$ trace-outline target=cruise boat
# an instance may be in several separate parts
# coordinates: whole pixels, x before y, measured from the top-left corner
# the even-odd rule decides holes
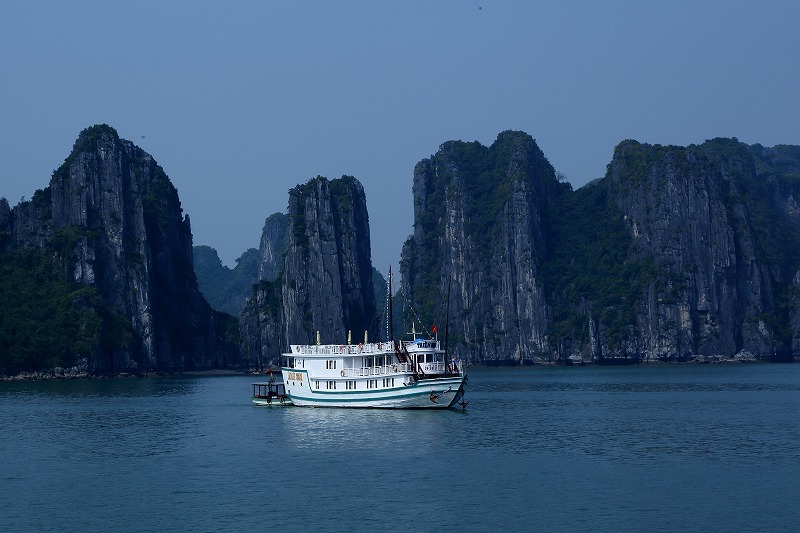
[[[462,399],[467,379],[462,362],[454,359],[448,361],[439,341],[434,338],[417,338],[415,333],[411,340],[339,345],[325,344],[305,345],[291,345],[289,353],[283,353],[281,369],[287,395],[294,406],[372,408],[446,409],[454,406]]]

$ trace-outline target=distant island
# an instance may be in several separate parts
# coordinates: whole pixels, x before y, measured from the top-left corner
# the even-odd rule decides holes
[[[627,140],[617,145],[605,176],[574,191],[525,132],[505,131],[491,146],[451,140],[413,169],[414,224],[401,255],[402,285],[394,296],[396,331],[406,331],[414,318],[418,330],[448,323],[450,349],[471,364],[623,364],[664,361],[791,361],[800,359],[800,147],[747,145],[734,139],[715,139],[689,147],[649,145]],[[12,208],[4,197],[0,206],[0,376],[39,372],[51,375],[142,375],[154,372],[257,370],[275,363],[289,342],[308,342],[317,330],[330,342],[344,342],[350,330],[378,339],[386,335],[386,280],[372,267],[368,210],[362,186],[352,175],[331,180],[318,176],[290,191],[287,212],[267,215],[259,248],[245,251],[233,270],[223,266],[213,247],[193,246],[190,222],[166,173],[149,155],[105,124],[85,129],[47,186]]]

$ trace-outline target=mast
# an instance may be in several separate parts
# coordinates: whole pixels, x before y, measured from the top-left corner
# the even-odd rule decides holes
[[[392,265],[389,265],[389,339],[394,345],[394,321],[392,317]]]
[[[452,277],[451,275],[448,279],[447,301],[446,310],[445,335],[445,352],[444,359],[445,371],[445,375],[449,374],[448,345],[449,314],[450,298],[450,289]]]

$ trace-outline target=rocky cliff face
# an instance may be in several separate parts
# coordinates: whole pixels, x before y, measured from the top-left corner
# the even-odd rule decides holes
[[[257,280],[274,281],[282,271],[284,267],[284,259],[287,249],[289,218],[287,214],[279,213],[275,213],[266,218],[262,233],[259,249],[259,258]]]
[[[262,240],[262,265],[272,263],[274,257],[282,256],[282,269],[273,280],[263,279],[240,317],[242,349],[252,366],[258,368],[278,362],[280,354],[291,343],[315,343],[315,332],[319,330],[322,343],[346,343],[348,330],[352,332],[353,342],[361,342],[366,329],[374,339],[377,330],[375,301],[372,276],[369,223],[363,186],[351,176],[333,180],[318,177],[290,191],[287,230],[283,233],[278,225],[273,237],[267,236],[270,219],[265,227],[265,236]],[[276,252],[282,236],[286,235],[285,255]]]
[[[403,291],[424,321],[441,321],[447,278],[452,277],[450,342],[472,361],[568,360],[569,355],[599,362],[686,359],[700,355],[727,357],[749,352],[760,358],[785,358],[799,355],[800,235],[800,147],[751,147],[734,140],[718,139],[690,147],[649,146],[626,140],[617,147],[606,177],[575,191],[560,183],[532,139],[525,134],[506,132],[489,148],[463,143],[445,143],[435,156],[418,164],[414,175],[415,231],[403,247]]]
[[[451,278],[450,303],[450,339],[463,356],[473,361],[511,359],[516,361],[529,360],[549,350],[547,335],[551,319],[545,296],[542,266],[549,256],[545,236],[549,227],[548,210],[550,198],[560,187],[553,169],[530,136],[520,132],[503,132],[489,149],[476,143],[448,142],[436,154],[415,167],[413,189],[415,221],[414,233],[404,245],[401,260],[402,292],[426,326],[445,321],[448,282]]]
[[[730,139],[715,139],[698,146],[666,147],[624,142],[617,147],[608,178],[616,206],[623,212],[638,254],[650,255],[659,271],[640,299],[637,320],[625,350],[634,351],[646,359],[674,357],[678,354],[732,355],[744,349],[761,358],[788,357],[791,353],[790,317],[784,308],[792,299],[792,280],[800,267],[800,229],[795,208],[800,188],[796,172],[800,160],[794,152],[794,165],[788,164],[792,151],[751,147]]]
[[[151,156],[128,141],[122,140],[109,126],[95,126],[82,131],[71,154],[54,174],[48,187],[37,192],[31,201],[19,205],[11,211],[6,251],[26,249],[50,250],[55,242],[66,247],[69,259],[68,272],[72,282],[94,288],[99,298],[97,305],[105,329],[114,328],[121,335],[101,335],[104,339],[88,353],[90,369],[102,373],[221,368],[237,363],[236,349],[222,340],[219,321],[197,289],[192,262],[192,238],[189,217],[183,215],[177,192],[162,169]]]

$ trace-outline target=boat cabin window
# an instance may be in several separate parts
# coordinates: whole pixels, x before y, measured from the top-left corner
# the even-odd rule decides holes
[[[364,366],[366,367],[370,367],[374,366],[374,362],[375,358],[373,357],[365,357],[364,360]]]

